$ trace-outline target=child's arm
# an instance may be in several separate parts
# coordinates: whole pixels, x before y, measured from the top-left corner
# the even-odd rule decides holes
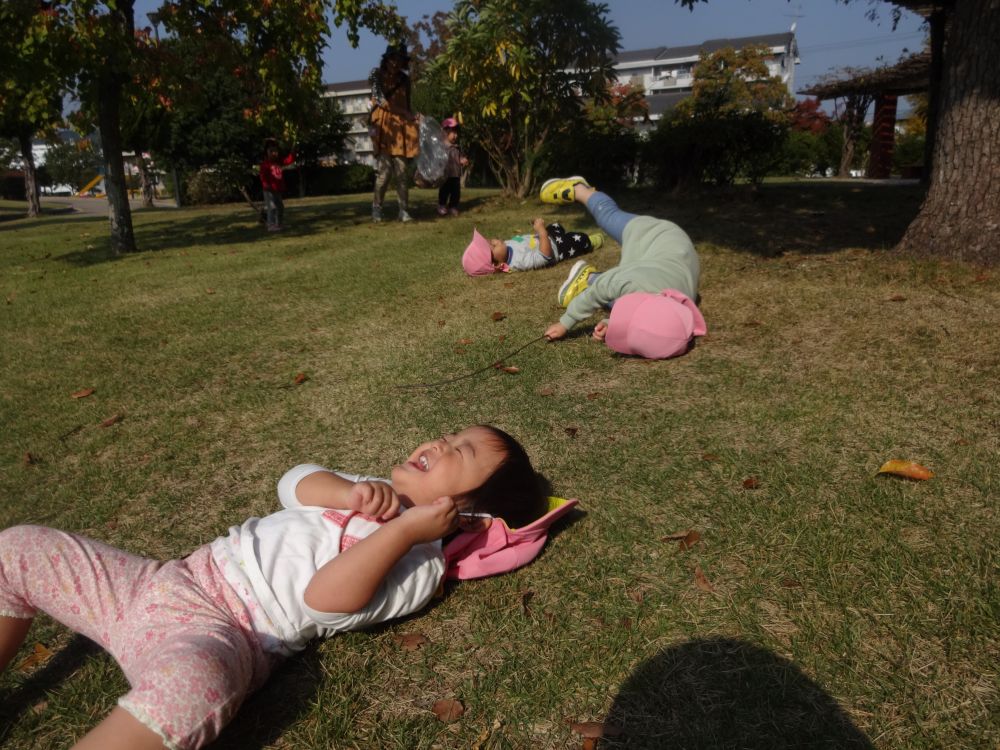
[[[294,495],[301,505],[326,507],[332,509],[355,510],[369,516],[381,518],[387,520],[395,517],[399,510],[399,500],[391,486],[383,482],[372,481],[352,482],[332,472],[320,470],[308,474],[300,479],[294,487]]]
[[[533,228],[538,237],[539,245],[539,250],[544,257],[550,260],[553,258],[551,244],[546,230],[546,226],[543,218],[539,217],[534,219],[533,224]]]
[[[434,541],[456,529],[458,520],[457,509],[452,498],[443,497],[431,504],[411,508],[404,514],[382,526],[369,536],[359,541],[321,567],[313,576],[304,593],[304,604],[316,611],[330,613],[356,613],[369,604],[383,581],[392,569],[414,545]]]

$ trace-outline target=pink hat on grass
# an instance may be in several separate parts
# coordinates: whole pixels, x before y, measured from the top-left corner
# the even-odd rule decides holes
[[[494,518],[487,530],[472,532],[462,532],[454,536],[443,548],[446,565],[446,579],[473,579],[507,572],[523,566],[536,558],[547,540],[548,532],[553,523],[564,516],[577,504],[579,500],[548,497],[548,513],[535,521],[518,529],[510,529],[502,519]]]
[[[684,354],[688,349],[692,337],[706,335],[707,328],[704,318],[692,300],[680,291],[672,289],[665,289],[658,293],[637,292],[622,296],[613,305],[604,342],[612,349],[622,354],[637,355],[650,359],[664,359]]]
[[[462,264],[466,273],[471,276],[491,274],[498,270],[493,264],[491,248],[488,240],[474,229],[472,239],[462,256]]]

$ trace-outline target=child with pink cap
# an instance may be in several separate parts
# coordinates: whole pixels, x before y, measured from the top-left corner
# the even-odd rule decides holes
[[[533,220],[533,233],[514,236],[506,240],[486,238],[475,229],[472,239],[463,254],[462,265],[467,274],[471,276],[491,274],[499,271],[504,272],[530,270],[547,267],[566,259],[578,257],[602,246],[604,237],[599,233],[592,234],[564,229],[560,223],[546,224],[544,218],[538,217]]]
[[[457,216],[459,212],[458,207],[461,195],[461,177],[463,168],[468,165],[469,161],[462,153],[458,144],[459,122],[453,117],[448,117],[442,121],[441,126],[444,133],[448,151],[448,157],[444,173],[444,180],[439,189],[439,201],[437,212],[439,216]]]
[[[640,216],[623,211],[609,196],[594,189],[582,176],[547,180],[539,194],[543,202],[555,204],[581,203],[586,206],[600,227],[623,246],[619,266],[601,272],[584,261],[575,263],[557,295],[558,303],[567,309],[558,322],[550,325],[543,334],[551,341],[563,338],[571,328],[599,310],[611,308],[610,319],[599,322],[592,336],[620,353],[656,359],[680,355],[687,351],[694,336],[704,335],[708,330],[697,306],[700,261],[689,236],[675,223],[649,216]]]
[[[262,518],[250,518],[182,559],[155,561],[75,534],[26,524],[0,531],[0,673],[13,660],[40,610],[106,648],[119,662],[132,687],[108,716],[77,747],[193,750],[213,741],[249,694],[260,686],[285,658],[305,648],[310,640],[368,627],[418,611],[431,600],[445,578],[474,578],[512,570],[537,557],[552,523],[571,509],[577,501],[546,497],[545,486],[519,443],[505,432],[489,425],[476,425],[420,444],[391,473],[391,481],[334,472],[313,464],[296,465],[279,480],[276,493],[283,508]]]

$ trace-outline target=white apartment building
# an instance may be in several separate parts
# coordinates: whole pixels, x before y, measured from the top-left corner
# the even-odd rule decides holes
[[[691,92],[693,85],[693,68],[702,53],[711,53],[729,47],[737,49],[753,45],[766,47],[771,52],[766,62],[770,74],[779,78],[787,87],[790,94],[794,95],[794,66],[800,63],[794,25],[786,32],[736,38],[709,39],[698,44],[675,47],[660,47],[622,52],[617,55],[614,66],[619,83],[631,83],[642,86],[649,110],[649,117],[653,124]],[[323,96],[335,97],[352,122],[346,152],[338,158],[343,163],[364,163],[375,166],[367,124],[371,89],[367,80],[325,84]],[[648,128],[654,125],[639,125]]]

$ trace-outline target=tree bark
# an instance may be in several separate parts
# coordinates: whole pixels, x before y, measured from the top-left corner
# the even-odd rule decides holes
[[[98,111],[98,118],[105,172],[104,176],[106,193],[109,205],[110,233],[112,251],[116,255],[137,251],[134,234],[125,177],[120,128],[120,104],[122,93],[121,79],[113,72],[104,72],[101,77]]]
[[[27,216],[33,218],[40,215],[40,207],[39,194],[36,170],[31,145],[31,132],[22,132],[18,139],[24,168],[25,195],[28,205]]]
[[[988,265],[1000,264],[1000,64],[1000,0],[964,1],[955,3],[946,32],[944,51],[940,108],[935,137],[929,190],[918,215],[908,228],[898,248],[907,253],[939,257]]]
[[[149,168],[149,165],[141,152],[136,152],[136,158],[137,164],[140,174],[141,184],[142,204],[143,208],[154,208],[154,188],[153,177]]]

